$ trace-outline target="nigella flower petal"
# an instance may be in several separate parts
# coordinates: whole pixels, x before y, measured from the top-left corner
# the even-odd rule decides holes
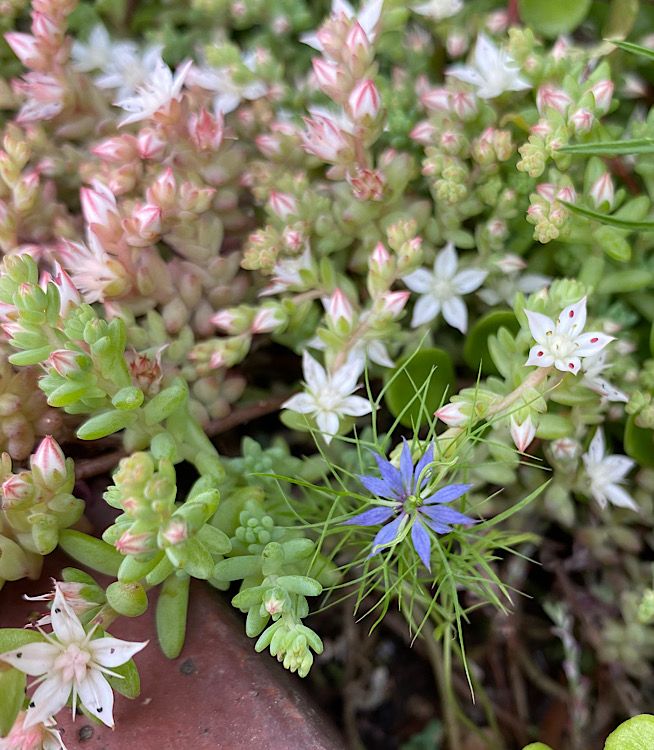
[[[361,475],[357,478],[369,492],[375,496],[387,499],[396,499],[396,494],[391,486],[384,480],[376,477],[365,475]]]
[[[363,512],[344,522],[343,525],[371,526],[381,524],[388,520],[394,514],[394,509],[389,507],[379,506]]]
[[[372,453],[377,463],[382,478],[389,488],[398,496],[402,493],[402,484],[401,475],[399,469],[393,465],[383,457],[376,453]]]
[[[475,524],[475,520],[451,508],[439,505],[435,506],[422,506],[419,510],[420,513],[425,515],[430,519],[440,524]]]
[[[413,546],[420,559],[427,569],[431,571],[430,563],[431,553],[431,540],[428,533],[420,521],[417,518],[411,529],[411,535]]]
[[[413,463],[411,451],[408,441],[404,438],[400,459],[400,471],[402,483],[402,487],[408,495],[413,491]]]
[[[424,520],[425,524],[437,534],[448,534],[452,530],[447,524],[439,523],[430,519],[426,518]]]
[[[415,469],[414,476],[414,485],[417,485],[418,481],[420,481],[420,486],[416,489],[421,490],[425,485],[429,478],[429,472],[423,473],[428,466],[434,462],[434,444],[431,442],[428,448],[418,462]],[[423,475],[421,480],[421,475]]]
[[[402,514],[388,524],[382,527],[375,537],[373,541],[371,557],[379,551],[378,548],[382,548],[391,544],[398,536],[407,518],[406,514]]]
[[[441,503],[447,503],[459,498],[469,490],[472,488],[473,484],[453,484],[442,488],[432,495],[424,500],[424,504],[427,505]]]

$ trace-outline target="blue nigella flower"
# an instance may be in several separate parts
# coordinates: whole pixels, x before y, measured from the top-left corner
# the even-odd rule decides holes
[[[432,443],[414,467],[409,444],[405,439],[402,450],[399,469],[379,454],[373,453],[381,476],[361,475],[359,479],[366,489],[379,498],[391,501],[391,505],[385,505],[373,508],[355,516],[344,523],[349,525],[372,526],[385,523],[374,538],[372,555],[395,542],[410,523],[413,547],[426,568],[430,571],[431,538],[427,528],[438,534],[446,534],[452,530],[451,524],[475,524],[475,520],[445,505],[460,497],[471,488],[472,484],[454,484],[443,487],[423,497],[427,493],[430,477],[427,468],[434,460],[434,444]]]

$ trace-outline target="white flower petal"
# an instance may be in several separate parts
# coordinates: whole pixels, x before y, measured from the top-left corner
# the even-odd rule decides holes
[[[475,64],[479,71],[492,70],[500,65],[501,59],[500,50],[490,39],[485,33],[479,33],[475,46],[474,57]]]
[[[575,357],[567,357],[563,359],[554,359],[554,366],[559,370],[563,372],[569,372],[575,375],[581,370],[581,361],[579,357],[573,356]]]
[[[403,277],[402,280],[409,289],[420,294],[428,293],[434,285],[434,277],[432,273],[425,269],[421,268]]]
[[[576,303],[571,305],[563,309],[558,318],[557,332],[574,337],[583,331],[586,321],[587,314],[586,303],[586,297],[584,297]]]
[[[368,358],[373,362],[381,366],[389,368],[394,367],[394,363],[390,356],[384,342],[378,341],[371,341],[367,344],[366,351]]]
[[[637,512],[639,511],[639,507],[626,490],[615,484],[609,484],[604,487],[604,494],[612,504],[618,507],[627,508]]]
[[[480,86],[484,85],[484,80],[481,74],[473,68],[469,66],[460,64],[456,64],[448,67],[445,72],[446,75],[450,76],[469,84],[476,86]]]
[[[24,723],[25,728],[47,721],[49,717],[58,713],[65,705],[70,695],[72,686],[70,682],[65,681],[56,674],[42,682],[34,693],[29,704]]]
[[[599,464],[602,462],[605,454],[605,443],[603,429],[599,427],[589,445],[587,454],[588,461],[585,461],[587,467]]]
[[[343,400],[339,410],[342,414],[356,417],[365,415],[372,412],[372,407],[368,399],[358,396],[349,396]]]
[[[113,708],[114,698],[112,689],[106,679],[98,670],[92,669],[86,671],[85,677],[76,684],[80,700],[86,709],[106,725],[113,728],[114,724],[113,719]]]
[[[544,348],[541,344],[537,344],[530,349],[528,360],[525,362],[525,366],[531,366],[548,367],[552,365],[555,359]]]
[[[48,673],[53,667],[56,657],[61,653],[61,649],[53,644],[42,642],[33,642],[8,652],[0,654],[0,661],[4,661],[25,674],[32,676],[38,676]]]
[[[575,343],[580,347],[576,350],[576,354],[581,357],[585,357],[595,355],[607,346],[612,341],[616,338],[599,332],[591,332],[576,336]]]
[[[434,265],[434,276],[439,281],[452,279],[456,273],[458,262],[458,258],[453,243],[450,242],[437,254]]]
[[[308,414],[316,412],[317,406],[315,400],[312,396],[306,393],[299,393],[286,400],[281,406],[281,408],[289,409],[302,414]]]
[[[59,641],[63,644],[77,643],[84,640],[85,636],[85,631],[77,616],[66,600],[61,590],[55,586],[55,594],[51,609],[51,620],[54,633]]]
[[[428,294],[420,297],[417,301],[414,306],[411,325],[414,328],[429,322],[435,318],[440,313],[441,305],[439,301],[432,295]]]
[[[527,317],[531,333],[536,342],[541,345],[546,345],[548,337],[555,331],[555,323],[548,317],[543,314],[533,311],[525,309],[525,313]]]
[[[453,280],[454,287],[455,287],[459,294],[467,294],[476,290],[484,282],[488,272],[480,269],[469,268],[457,273]]]
[[[607,468],[610,472],[612,481],[616,482],[624,478],[629,471],[635,466],[635,461],[626,456],[617,454],[615,455],[606,456],[602,462],[603,466]]]
[[[334,412],[319,412],[316,417],[316,423],[324,438],[327,443],[331,442],[331,440],[338,432],[340,421],[338,415]]]
[[[88,647],[92,654],[94,662],[105,667],[114,667],[119,666],[127,662],[137,653],[147,646],[148,642],[131,642],[111,637],[102,637],[89,642]]]
[[[468,318],[467,309],[463,300],[459,297],[453,297],[443,302],[442,314],[447,323],[453,327],[464,333],[466,332]]]
[[[303,372],[305,381],[310,390],[317,391],[324,387],[327,382],[327,375],[324,368],[305,350],[303,354]]]

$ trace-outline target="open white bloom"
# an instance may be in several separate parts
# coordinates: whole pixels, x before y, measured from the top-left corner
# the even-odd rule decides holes
[[[530,350],[526,366],[549,367],[553,365],[562,372],[571,372],[576,375],[581,368],[581,358],[589,357],[598,353],[615,338],[600,332],[583,333],[586,320],[586,296],[579,301],[565,308],[560,314],[556,323],[544,314],[525,309],[532,335],[537,343]]]
[[[329,373],[305,350],[303,357],[303,371],[306,389],[304,393],[296,394],[282,404],[282,407],[299,413],[312,415],[326,442],[329,443],[338,430],[341,416],[362,416],[373,411],[370,402],[363,397],[351,395],[358,387],[357,382],[363,368],[363,361],[359,354],[351,355],[345,363],[333,373]]]
[[[111,69],[127,57],[134,58],[138,55],[138,46],[132,41],[113,42],[103,24],[97,24],[91,31],[86,43],[75,39],[71,51],[73,66],[81,72],[104,71]]]
[[[213,102],[215,112],[226,114],[235,110],[242,100],[255,100],[267,94],[267,87],[265,83],[257,80],[242,84],[235,82],[229,67],[216,68],[209,65],[194,65],[189,72],[187,79],[187,85],[195,85],[215,94]],[[244,61],[248,67],[254,67],[247,63],[253,58],[243,57]]]
[[[163,47],[159,45],[154,45],[146,48],[142,54],[132,42],[122,42],[115,44],[113,56],[100,68],[101,72],[93,79],[97,86],[104,89],[112,89],[116,90],[115,99],[121,100],[134,95],[139,87],[144,85],[149,79],[160,63]]]
[[[137,88],[136,94],[116,101],[115,105],[131,113],[119,122],[119,126],[125,125],[152,117],[157,111],[166,106],[173,100],[178,100],[186,77],[192,65],[192,61],[188,60],[179,65],[174,75],[160,56],[154,68],[146,81]]]
[[[427,0],[427,1],[410,6],[411,10],[417,14],[428,17],[435,21],[439,21],[456,15],[464,6],[463,0]]]
[[[448,243],[436,257],[432,272],[425,269],[419,269],[401,278],[408,288],[421,295],[414,307],[411,325],[415,327],[430,322],[442,311],[443,316],[448,324],[464,333],[467,329],[468,316],[466,307],[461,297],[476,290],[483,282],[487,275],[486,271],[475,268],[469,268],[457,272],[458,264],[457,254],[452,243]]]
[[[588,478],[590,482],[590,492],[602,509],[607,508],[607,501],[618,507],[628,508],[635,511],[639,510],[638,506],[628,492],[620,486],[623,482],[626,475],[636,463],[625,455],[606,455],[605,440],[601,426],[596,432],[589,446],[588,452],[582,456]]]
[[[365,33],[367,38],[371,43],[375,41],[377,29],[381,15],[384,0],[367,0],[361,5],[358,13],[355,13],[353,6],[346,0],[332,0],[331,11],[331,17],[337,17],[342,14],[351,19],[355,19],[359,24]],[[319,51],[323,52],[323,46],[319,39],[319,35],[315,32],[310,32],[301,35],[300,40],[309,46]]]
[[[601,352],[586,358],[582,364],[582,369],[584,373],[582,382],[585,386],[604,397],[609,401],[614,402],[622,402],[627,403],[629,400],[628,396],[605,379],[600,376],[610,366],[606,361],[607,354],[605,350]]]
[[[502,49],[497,47],[485,34],[479,33],[474,52],[474,62],[470,65],[453,65],[446,69],[446,74],[476,87],[478,97],[485,99],[494,98],[507,91],[519,91],[531,88],[531,84],[521,76],[519,67],[510,55]]]
[[[517,293],[521,292],[526,295],[539,291],[548,286],[551,281],[549,277],[538,274],[521,274],[517,272],[508,272],[499,277],[493,278],[483,289],[478,292],[479,297],[488,305],[494,306],[503,301],[511,305]]]
[[[148,642],[130,642],[110,637],[93,638],[93,629],[87,633],[61,591],[56,590],[51,612],[53,634],[47,634],[41,631],[47,641],[26,644],[16,649],[0,654],[0,659],[28,675],[40,677],[34,684],[39,685],[32,696],[23,724],[26,728],[45,722],[64,707],[72,693],[73,711],[75,716],[78,698],[87,710],[109,727],[113,727],[113,692],[104,675],[119,676],[109,668],[122,665],[146,646]]]

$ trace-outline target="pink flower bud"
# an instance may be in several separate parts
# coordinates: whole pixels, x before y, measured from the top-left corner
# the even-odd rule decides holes
[[[268,158],[273,158],[279,156],[281,153],[281,147],[279,139],[277,136],[270,134],[263,134],[255,137],[255,142],[262,155]]]
[[[41,484],[51,489],[57,488],[66,476],[66,460],[63,451],[52,436],[48,435],[43,438],[36,451],[30,458],[30,468],[36,480]]]
[[[360,67],[366,63],[370,57],[371,51],[371,46],[369,38],[360,23],[355,20],[348,33],[345,40],[345,50],[350,58],[349,62],[353,68],[356,64]]]
[[[163,209],[171,208],[175,204],[176,190],[177,186],[174,174],[171,168],[167,167],[163,172],[146,191],[146,197],[148,202]]]
[[[579,108],[571,115],[568,121],[570,126],[571,126],[576,134],[585,134],[589,132],[593,126],[594,118],[593,114],[587,108]]]
[[[14,508],[31,499],[34,495],[34,487],[29,472],[21,472],[18,474],[13,474],[8,476],[2,484],[1,489],[1,496],[0,509],[7,510]]]
[[[213,352],[209,360],[209,364],[210,368],[217,369],[221,367],[225,366],[226,362],[224,355],[221,351],[217,350],[218,351]]]
[[[114,545],[119,552],[124,555],[141,555],[149,552],[153,549],[154,535],[150,532],[144,532],[136,534],[126,530],[116,541]]]
[[[346,295],[337,287],[325,305],[327,314],[333,323],[337,323],[342,318],[349,324],[352,322],[354,313],[352,305]]]
[[[276,191],[271,191],[269,199],[269,207],[278,217],[284,221],[290,216],[298,214],[298,205],[293,195]]]
[[[366,119],[373,120],[379,112],[380,106],[380,99],[378,91],[373,81],[369,79],[366,79],[357,84],[352,91],[348,99],[348,103],[353,119],[359,121]]]
[[[557,440],[552,441],[550,445],[553,456],[558,460],[571,460],[577,457],[580,452],[580,444],[575,440],[571,438],[562,438]]]
[[[17,32],[6,33],[4,38],[14,53],[25,67],[36,69],[43,69],[47,64],[47,57],[43,54],[38,40],[33,36],[28,34]]]
[[[510,22],[509,14],[506,10],[502,9],[489,14],[486,21],[486,27],[491,33],[499,35],[504,33],[508,29]]]
[[[475,116],[477,109],[477,103],[475,95],[470,92],[457,91],[451,93],[451,109],[461,120],[468,120]]]
[[[548,136],[552,131],[551,124],[546,120],[541,120],[530,128],[530,133],[539,137],[544,138]]]
[[[149,241],[155,240],[161,232],[162,226],[162,212],[159,206],[152,204],[143,204],[136,207],[132,216],[137,231],[140,237]]]
[[[444,112],[448,112],[450,109],[452,96],[450,91],[442,87],[440,87],[427,89],[420,97],[420,101],[428,110]]]
[[[189,535],[187,524],[182,519],[171,519],[166,529],[162,533],[163,539],[169,544],[173,546],[182,543],[188,539]]]
[[[560,36],[557,40],[553,47],[552,46],[551,54],[554,60],[558,62],[564,59],[568,54],[570,47],[570,43],[564,36]]]
[[[590,90],[594,98],[596,107],[600,115],[601,114],[605,114],[609,109],[612,99],[614,88],[614,83],[607,79],[606,80],[602,80],[593,85]]]
[[[504,274],[509,274],[514,273],[522,270],[527,267],[526,263],[520,256],[513,254],[507,254],[497,261],[496,264]]]
[[[299,252],[305,244],[306,240],[305,235],[301,230],[286,226],[282,233],[282,237],[285,247],[292,252]]]
[[[566,186],[558,190],[556,194],[556,198],[561,201],[569,203],[575,203],[577,195],[574,187],[570,186]]]
[[[334,93],[338,92],[344,80],[343,74],[339,67],[336,63],[326,60],[323,58],[317,57],[312,59],[313,71],[318,85],[326,94],[330,96]]]
[[[282,310],[277,306],[270,306],[259,309],[255,315],[250,329],[253,334],[258,334],[267,333],[275,331],[285,324],[286,318]]]
[[[107,227],[119,217],[115,196],[107,187],[98,181],[95,181],[92,188],[84,187],[80,189],[80,200],[83,214],[86,221],[89,225],[97,224],[103,227]]]
[[[155,159],[162,155],[168,143],[160,137],[155,131],[148,129],[144,129],[139,132],[137,140],[138,153],[141,158],[150,160]]]
[[[450,402],[439,409],[435,412],[435,416],[450,427],[462,426],[468,422],[469,418],[462,410],[461,405],[457,402]]]
[[[351,149],[350,142],[334,121],[321,115],[317,115],[312,118],[305,118],[306,131],[303,132],[302,137],[304,147],[307,152],[313,154],[325,162],[335,162],[348,159]]]
[[[555,199],[556,191],[556,186],[551,183],[541,183],[536,186],[536,190],[537,194],[546,200],[546,201],[551,203]]]
[[[524,452],[526,449],[532,442],[535,437],[536,432],[536,428],[529,415],[520,425],[512,416],[510,420],[510,433],[515,445],[520,453]]]
[[[454,30],[447,35],[446,44],[447,51],[450,57],[454,58],[462,56],[469,49],[469,40],[466,34]]]
[[[189,181],[185,181],[180,185],[177,198],[177,207],[183,211],[191,211],[195,213],[202,213],[209,209],[216,192],[215,188],[205,187],[201,188]],[[225,202],[223,205],[226,211],[232,208]]]
[[[31,29],[33,34],[47,43],[58,43],[62,35],[61,28],[50,16],[43,12],[33,11]]]
[[[110,138],[102,142],[91,149],[92,153],[103,161],[110,163],[121,164],[129,162],[135,159],[139,155],[137,139],[131,135],[125,134],[123,135]]]
[[[508,235],[508,230],[506,222],[504,220],[496,218],[489,221],[487,225],[489,235],[494,239],[505,239]]]
[[[590,195],[596,208],[605,207],[612,208],[615,200],[615,191],[613,182],[609,173],[605,171],[593,184],[590,190]]]
[[[435,125],[426,120],[417,123],[411,131],[409,137],[413,140],[422,145],[430,145],[432,144],[437,131]]]
[[[235,334],[239,332],[238,329],[234,324],[236,319],[234,313],[229,310],[221,310],[216,313],[210,318],[210,322],[218,328],[230,334]]]
[[[224,135],[224,119],[223,114],[219,112],[216,116],[211,115],[206,109],[201,109],[199,113],[193,113],[189,116],[188,125],[188,131],[192,141],[199,150],[218,149],[222,143]]]
[[[561,89],[549,84],[545,84],[538,89],[537,96],[537,107],[539,114],[543,115],[549,107],[554,109],[563,115],[572,101],[568,94]]]
[[[66,377],[80,372],[79,360],[80,354],[70,350],[60,349],[52,352],[46,363],[47,366],[53,369],[62,377]]]
[[[60,303],[60,317],[65,318],[69,312],[79,306],[82,302],[82,298],[77,288],[68,274],[59,263],[55,262],[54,267],[55,274],[52,280],[57,287],[59,293]]]
[[[383,244],[384,243],[378,242],[370,256],[369,262],[370,268],[380,273],[387,266],[390,261],[390,256]]]
[[[382,308],[383,312],[390,314],[393,319],[400,315],[406,304],[410,296],[410,292],[406,291],[390,291],[383,294],[381,298],[382,302]]]

